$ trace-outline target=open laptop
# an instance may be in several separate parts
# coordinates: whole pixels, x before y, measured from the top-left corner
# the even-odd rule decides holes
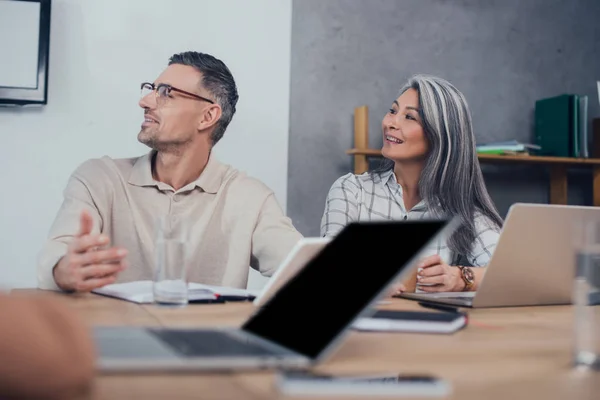
[[[414,269],[423,249],[439,235],[447,235],[457,227],[457,219],[446,221],[410,221],[353,223],[347,226],[307,265],[285,284],[238,329],[183,329],[136,327],[95,327],[94,333],[98,356],[98,370],[105,371],[195,370],[236,370],[244,368],[306,368],[321,360],[337,347],[356,319],[370,312],[372,305],[387,292],[392,283],[404,278]],[[402,245],[386,250],[387,244],[401,241]]]
[[[289,254],[264,287],[256,297],[252,303],[256,306],[261,306],[267,302],[283,285],[293,277],[313,259],[331,240],[331,238],[310,237],[312,238],[302,238],[292,249]]]
[[[578,222],[595,219],[600,221],[600,208],[595,207],[537,204],[514,203],[509,210],[496,248],[488,265],[487,270],[477,292],[433,293],[402,293],[399,297],[431,303],[477,308],[517,306],[556,305],[572,303],[572,290],[575,273],[574,234]]]

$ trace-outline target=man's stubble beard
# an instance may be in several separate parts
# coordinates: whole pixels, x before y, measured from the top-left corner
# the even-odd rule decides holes
[[[148,132],[148,131],[147,127],[146,129],[142,128],[138,134],[137,138],[139,142],[145,145],[154,150],[158,150],[156,147],[158,143],[157,144],[156,135],[157,137],[156,132]]]
[[[153,150],[166,153],[182,153],[185,148],[190,144],[191,140],[179,141],[169,141],[171,142],[161,141],[158,139],[159,133],[157,130],[150,130],[142,128],[138,135],[138,141],[143,144],[147,146]]]

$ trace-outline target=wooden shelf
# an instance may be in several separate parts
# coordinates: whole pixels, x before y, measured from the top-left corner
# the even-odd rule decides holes
[[[504,155],[482,154],[478,154],[479,161],[498,162],[523,163],[554,164],[555,165],[600,165],[600,159],[592,158],[578,158],[560,157],[546,156],[524,155],[520,156],[516,155]]]
[[[570,165],[600,165],[600,159],[592,158],[578,158],[558,157],[546,156],[524,155],[505,155],[483,154],[478,154],[479,160],[483,162],[498,162],[521,163],[555,164]],[[381,157],[381,151],[377,149],[349,149],[346,153],[350,155],[361,155],[373,157]]]
[[[592,167],[593,173],[593,202],[594,206],[600,206],[600,159],[596,158],[578,158],[524,155],[508,155],[478,154],[479,163],[515,164],[519,163],[526,164],[544,165],[550,167],[550,202],[553,204],[567,204],[568,199],[567,170],[570,167],[585,166]],[[367,157],[381,157],[381,152],[379,149],[359,148],[346,150],[347,155],[352,155],[362,163],[359,169],[355,169],[355,173],[362,173],[368,169],[368,165],[366,161]]]

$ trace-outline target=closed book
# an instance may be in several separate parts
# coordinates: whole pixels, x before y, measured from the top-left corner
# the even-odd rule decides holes
[[[467,314],[460,312],[432,312],[410,311],[379,310],[371,316],[367,318],[361,318],[356,321],[353,326],[354,330],[367,331],[392,332],[431,333],[453,333],[465,327],[468,321]]]
[[[580,136],[579,127],[579,95],[570,95],[571,102],[570,107],[570,135],[571,139],[570,144],[570,150],[571,156],[577,158],[581,157],[580,152],[580,145],[579,140]]]
[[[571,154],[571,131],[572,127],[571,118],[571,112],[572,100],[571,96],[566,94],[555,97],[537,100],[535,104],[534,120],[535,126],[535,143],[541,147],[540,154],[543,155],[561,157],[569,157]]]
[[[588,127],[588,96],[584,95],[579,97],[579,122],[578,126],[579,130],[579,143],[580,149],[579,156],[585,158],[589,158],[590,156],[589,146]]]

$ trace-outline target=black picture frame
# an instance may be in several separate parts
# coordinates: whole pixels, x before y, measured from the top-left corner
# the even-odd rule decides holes
[[[17,105],[43,105],[47,104],[48,98],[49,50],[50,42],[51,0],[8,0],[10,1],[31,2],[40,4],[40,11],[38,53],[37,84],[37,88],[8,87],[0,86],[0,106]]]

